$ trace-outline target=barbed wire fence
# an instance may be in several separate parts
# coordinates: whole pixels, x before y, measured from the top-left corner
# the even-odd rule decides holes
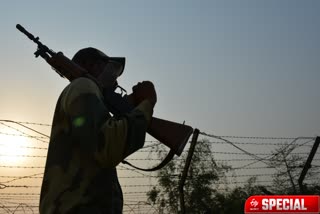
[[[44,170],[49,140],[49,136],[51,125],[47,124],[6,120],[0,120],[0,213],[38,213],[41,184]],[[273,160],[284,154],[287,156],[292,155],[299,155],[302,159],[295,162],[296,165],[290,167],[302,170],[315,141],[316,137],[269,137],[247,136],[219,136],[199,131],[200,141],[204,140],[208,142],[210,146],[210,151],[202,151],[209,153],[217,163],[225,164],[231,166],[231,170],[226,172],[226,180],[219,181],[217,191],[228,192],[237,187],[240,187],[247,183],[249,178],[256,177],[256,183],[271,188],[273,183],[274,175],[281,172],[272,164]],[[158,174],[155,172],[143,172],[132,168],[121,163],[117,168],[120,182],[123,190],[124,200],[124,213],[158,213],[157,209],[147,201],[147,194],[153,187],[157,185]],[[152,139],[145,141],[145,146],[127,159],[129,161],[136,165],[144,167],[150,167],[157,164],[162,160],[158,155],[160,153],[167,153],[169,150],[161,146],[159,142]],[[320,173],[320,157],[318,151],[313,159],[311,167],[314,174]],[[303,182],[311,184],[315,183],[319,185],[319,180],[311,176],[306,176]],[[173,161],[180,162],[185,162],[184,158],[175,156]],[[178,174],[173,174],[171,179],[178,179],[182,176]],[[183,153],[187,153],[190,145],[188,143]],[[298,183],[293,184],[299,189]],[[211,161],[205,159],[201,161]]]

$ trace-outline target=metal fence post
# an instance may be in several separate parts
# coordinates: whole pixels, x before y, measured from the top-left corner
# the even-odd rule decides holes
[[[316,152],[320,143],[320,137],[318,136],[315,141],[315,142],[313,146],[306,162],[300,176],[298,180],[299,188],[300,188],[300,192],[303,193],[305,190],[303,185],[303,181],[307,173],[307,172],[311,167],[311,163]]]
[[[180,198],[180,204],[181,214],[185,214],[186,212],[185,208],[184,193],[184,186],[188,172],[189,167],[191,162],[195,147],[196,144],[198,139],[199,131],[198,129],[195,129],[193,135],[190,147],[188,153],[184,169],[178,186]]]

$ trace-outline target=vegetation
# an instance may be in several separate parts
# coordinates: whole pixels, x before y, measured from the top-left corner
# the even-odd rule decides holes
[[[245,185],[224,191],[221,187],[227,188],[223,184],[227,183],[225,174],[232,170],[230,166],[219,164],[215,161],[210,149],[209,143],[204,140],[197,143],[184,188],[184,192],[185,208],[187,213],[204,213],[231,214],[243,213],[244,205],[247,198],[252,195],[273,194],[301,194],[300,189],[298,187],[298,176],[301,171],[302,160],[299,156],[289,154],[296,148],[292,146],[279,148],[268,159],[268,163],[274,167],[277,173],[274,174],[272,186],[266,186],[258,185],[256,176],[248,179]],[[180,214],[180,197],[178,189],[179,183],[184,165],[184,161],[171,161],[167,166],[158,171],[158,185],[153,187],[153,189],[147,193],[149,203],[158,209],[158,213],[167,213]],[[320,189],[318,184],[313,184],[306,188],[305,194],[320,194]],[[182,154],[182,160],[186,159],[187,154]],[[311,171],[309,176],[315,175]]]

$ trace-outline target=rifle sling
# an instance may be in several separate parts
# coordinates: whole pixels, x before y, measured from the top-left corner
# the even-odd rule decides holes
[[[136,169],[149,172],[151,171],[155,171],[160,169],[164,167],[165,165],[171,161],[174,156],[175,153],[171,150],[170,150],[166,157],[163,160],[160,164],[152,168],[146,169],[135,166],[128,162],[124,160],[121,162],[124,164],[126,164]]]

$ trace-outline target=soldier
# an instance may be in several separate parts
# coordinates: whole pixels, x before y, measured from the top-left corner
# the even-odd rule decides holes
[[[151,82],[145,81],[134,86],[132,100],[136,107],[128,113],[121,115],[111,115],[104,101],[107,90],[113,90],[117,83],[117,78],[122,74],[125,64],[125,58],[110,57],[95,48],[84,48],[77,52],[72,60],[84,68],[102,84],[102,90],[92,79],[81,77],[74,80],[63,90],[57,102],[53,120],[51,133],[40,199],[40,210],[41,214],[106,213],[111,214],[122,213],[123,199],[121,188],[117,177],[116,166],[126,157],[143,147],[146,133],[152,117],[153,109],[157,100],[155,88]]]

